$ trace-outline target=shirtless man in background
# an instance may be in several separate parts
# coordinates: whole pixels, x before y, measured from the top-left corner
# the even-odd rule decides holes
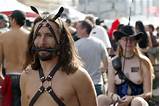
[[[89,75],[86,70],[82,68],[81,63],[78,58],[74,44],[74,42],[71,35],[64,26],[60,19],[45,17],[47,18],[39,17],[35,21],[32,31],[29,36],[28,49],[29,53],[29,57],[31,57],[31,62],[27,63],[32,65],[27,70],[23,72],[21,78],[20,83],[22,95],[21,101],[23,106],[97,106],[96,94],[93,83]]]
[[[9,103],[13,105],[11,106],[21,106],[20,99],[21,94],[19,86],[19,82],[20,76],[22,72],[26,59],[26,53],[27,47],[28,35],[29,33],[24,29],[21,27],[24,25],[25,21],[25,16],[22,11],[17,10],[13,11],[13,12],[9,18],[10,20],[11,27],[10,31],[7,32],[0,35],[0,62],[3,68],[5,68],[5,72],[3,72],[4,77],[10,76],[12,87],[11,85],[12,95],[14,97],[11,97],[11,95],[7,95],[7,93],[3,94],[3,89],[5,92],[7,88],[8,90],[9,85],[4,86],[4,90],[2,85],[3,102],[2,105],[5,105]],[[13,98],[12,101],[9,102],[10,99],[8,100],[5,99],[8,98]],[[5,83],[7,83],[6,81]]]

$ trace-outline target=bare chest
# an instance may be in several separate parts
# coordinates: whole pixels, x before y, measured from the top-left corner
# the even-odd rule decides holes
[[[56,74],[55,75],[51,81],[49,82],[44,82],[42,85],[42,81],[41,83],[39,76],[34,77],[30,79],[29,80],[26,87],[26,94],[28,101],[32,101],[31,100],[41,86],[44,86],[46,89],[48,86],[52,86],[51,87],[56,95],[63,103],[68,104],[70,100],[72,103],[72,100],[77,101],[76,99],[76,95],[71,83],[70,83],[69,79],[64,75]],[[57,103],[55,101],[47,91],[44,91],[44,93],[42,93],[35,104],[37,105],[35,106],[45,106],[43,105],[50,106],[57,106]]]
[[[125,60],[124,68],[123,72],[127,78],[128,78],[133,82],[137,84],[141,84],[142,82],[142,77],[143,79],[142,74],[142,72],[140,62],[138,58],[134,59]],[[122,82],[120,78],[119,79],[118,75],[115,76],[116,82],[118,84],[120,84]],[[123,65],[123,62],[122,63]]]

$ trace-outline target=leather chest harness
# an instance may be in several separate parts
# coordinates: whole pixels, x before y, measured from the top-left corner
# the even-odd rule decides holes
[[[53,77],[58,70],[60,68],[61,64],[57,64],[52,70],[47,77],[45,77],[43,71],[41,67],[38,72],[39,72],[39,76],[42,83],[42,84],[31,100],[29,106],[33,106],[37,100],[44,92],[48,92],[48,93],[52,98],[52,99],[56,101],[56,103],[60,106],[65,106],[65,105],[57,96],[54,92],[52,88],[52,82],[51,81]]]
[[[58,97],[54,92],[52,88],[52,83],[51,81],[56,72],[57,72],[62,65],[61,63],[57,64],[56,64],[54,68],[52,70],[47,77],[45,77],[43,72],[42,68],[39,68],[38,73],[39,71],[39,76],[42,84],[31,100],[29,104],[29,106],[33,106],[38,99],[44,92],[48,92],[48,93],[52,98],[58,105],[59,106],[65,106],[65,105]],[[34,40],[36,37],[37,33],[40,29],[40,28],[44,26],[48,27],[48,28],[50,31],[52,33],[57,45],[55,48],[49,49],[45,49],[45,51],[52,52],[52,53],[55,52],[55,53],[59,51],[61,45],[56,36],[54,31],[49,22],[48,17],[45,17],[40,23],[35,31],[33,38]],[[54,16],[52,20],[55,22],[55,21],[62,13],[64,9],[65,8],[61,7],[58,13]],[[44,49],[38,48],[37,49],[33,43],[32,51],[40,51]],[[38,14],[39,14],[38,10],[35,7],[31,6],[31,9]],[[42,23],[46,22],[47,24],[45,25]],[[63,29],[63,25],[59,28]]]

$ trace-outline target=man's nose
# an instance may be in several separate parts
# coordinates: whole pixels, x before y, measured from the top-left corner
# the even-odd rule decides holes
[[[46,37],[45,36],[41,36],[39,42],[42,46],[43,45],[46,43]]]

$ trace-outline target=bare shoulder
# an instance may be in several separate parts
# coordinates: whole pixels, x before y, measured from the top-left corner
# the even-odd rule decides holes
[[[80,68],[73,74],[72,75],[71,80],[72,86],[74,90],[76,93],[77,97],[79,101],[80,106],[97,106],[96,94],[93,82],[91,79],[91,78],[86,70],[82,68]]]
[[[78,69],[77,74],[78,75],[89,75],[87,71],[85,69],[81,67],[81,68]]]
[[[32,77],[35,73],[34,69],[33,71],[32,69],[29,65],[26,69],[24,69],[21,75],[21,80],[26,81],[27,81],[28,78]]]
[[[10,38],[9,36],[13,34],[14,33],[10,30],[11,31],[8,31],[4,33],[0,34],[0,41],[5,43],[6,40]]]
[[[140,60],[141,59],[142,72],[143,70],[144,72],[143,71],[144,75],[146,72],[147,75],[151,75],[153,79],[155,77],[154,72],[153,66],[152,65],[148,57],[144,56],[141,56]]]
[[[0,36],[0,41],[3,41],[4,35],[7,35],[5,34],[9,32],[4,32],[6,33],[1,33]]]
[[[85,69],[81,67],[82,68],[79,68],[74,74],[73,73],[71,78],[76,79],[89,79],[90,77],[88,73]]]
[[[79,68],[75,73],[70,75],[70,81],[72,82],[73,86],[79,86],[86,85],[90,84],[91,86],[92,82],[91,78],[87,71],[83,68]]]
[[[150,62],[149,58],[146,56],[145,55],[141,55],[141,59],[145,61]]]
[[[140,56],[140,58],[143,66],[144,65],[147,67],[151,67],[152,66],[151,63],[150,59],[147,57],[143,55]]]
[[[22,31],[28,35],[29,35],[30,31],[26,30],[28,29],[22,28]]]

